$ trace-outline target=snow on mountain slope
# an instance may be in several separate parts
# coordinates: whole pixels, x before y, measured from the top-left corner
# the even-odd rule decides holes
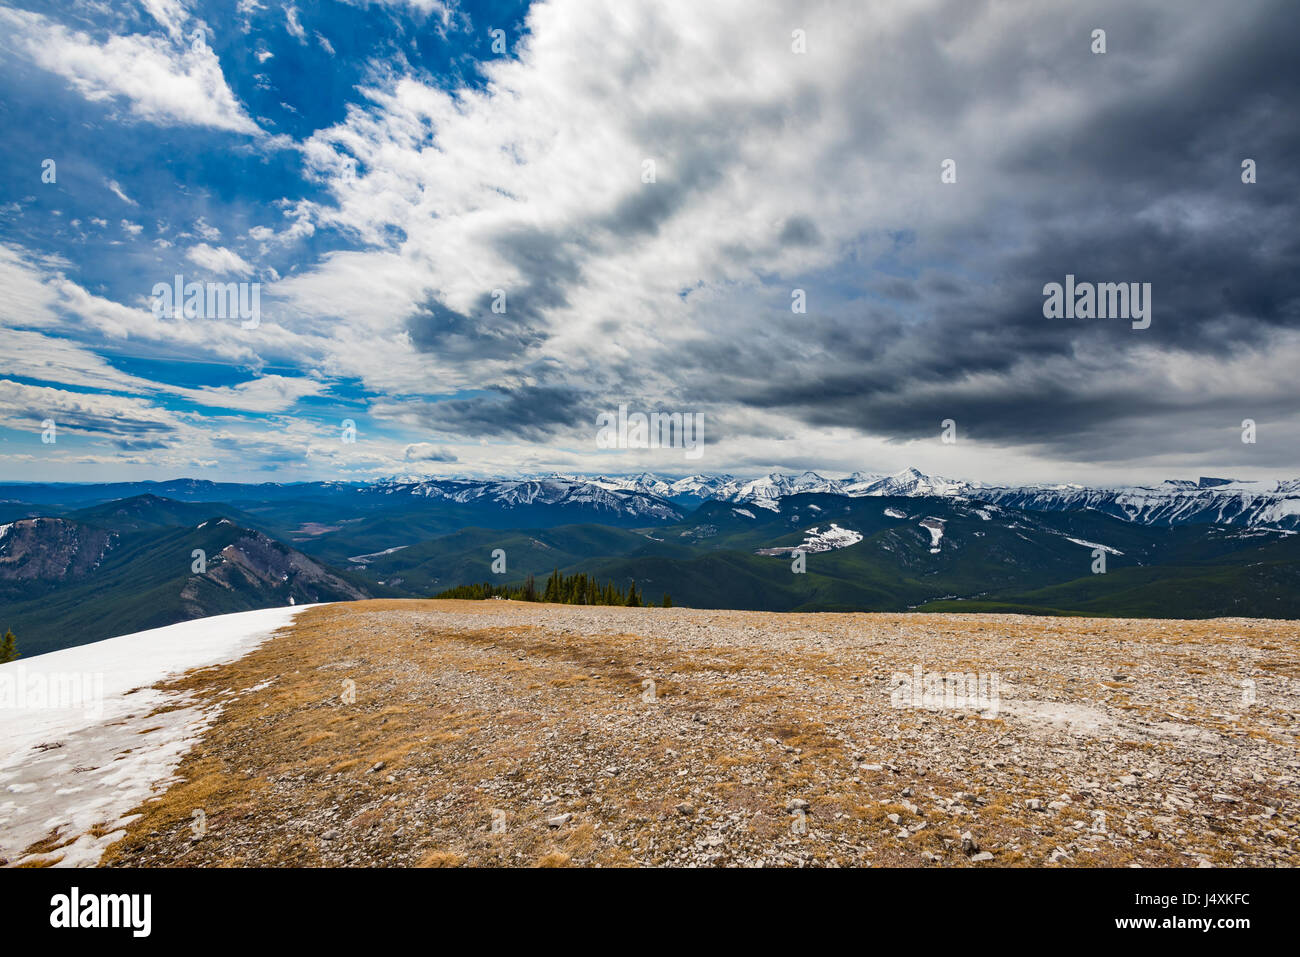
[[[823,532],[819,527],[810,528],[806,532],[802,550],[810,552],[819,552],[848,547],[862,541],[864,535],[856,530],[843,528],[832,522]]]
[[[950,496],[961,495],[976,487],[975,484],[943,477],[927,475],[913,468],[908,468],[884,478],[856,493],[860,495],[883,496]]]
[[[1093,550],[1100,549],[1107,553],[1121,556],[1125,553],[1115,548],[1086,540],[1066,536],[1067,540],[1071,542]]]
[[[729,500],[737,502],[750,503],[769,510],[779,510],[779,499],[787,495],[806,493],[823,493],[842,494],[841,482],[827,479],[814,472],[806,471],[798,475],[790,476],[775,472],[763,478],[744,483]]]
[[[700,500],[715,499],[728,499],[736,494],[741,484],[733,476],[724,474],[715,476],[697,474],[672,482],[669,487],[671,497],[680,498],[695,498]]]
[[[588,480],[593,484],[605,489],[613,491],[629,491],[663,497],[671,494],[671,487],[668,482],[662,480],[647,471],[631,477],[617,477],[597,476]]]
[[[375,488],[383,494],[416,496],[431,499],[443,499],[459,503],[483,502],[509,508],[537,505],[576,506],[623,515],[666,520],[679,519],[681,514],[653,488],[667,489],[668,485],[645,473],[634,479],[586,478],[556,474],[537,478],[477,481],[469,480],[427,480],[415,482],[382,481]]]
[[[945,520],[931,517],[927,517],[918,524],[927,530],[931,537],[930,554],[938,554],[941,550],[941,543],[944,537],[945,525]]]
[[[792,546],[781,546],[756,550],[755,554],[767,556],[789,554],[793,554],[797,552],[816,553],[849,547],[861,541],[864,536],[858,531],[841,527],[835,523],[831,523],[824,531],[817,525],[804,531],[804,540],[801,544]]]
[[[1129,486],[1095,488],[1074,484],[1038,486],[996,486],[926,474],[910,467],[888,476],[857,471],[843,479],[829,479],[815,472],[775,473],[743,482],[729,475],[694,475],[671,481],[646,472],[630,477],[585,477],[556,475],[518,480],[428,480],[411,483],[379,483],[379,491],[448,499],[456,502],[487,501],[509,508],[530,504],[578,504],[600,511],[669,521],[680,517],[672,504],[714,500],[778,511],[782,497],[808,493],[838,494],[853,497],[877,496],[962,498],[1028,510],[1093,510],[1141,524],[1210,523],[1300,529],[1300,480],[1256,482],[1219,478],[1167,481],[1151,487]]]
[[[1198,482],[1170,480],[1151,487],[1090,488],[1076,485],[982,488],[972,492],[971,496],[1015,508],[1055,511],[1090,509],[1140,524],[1156,525],[1199,524],[1220,524],[1275,527],[1285,529],[1300,529],[1300,480],[1259,482],[1201,478]]]
[[[59,866],[92,866],[118,834],[95,837],[87,832],[100,824],[111,833],[124,814],[151,794],[156,784],[167,778],[217,712],[188,704],[184,694],[153,689],[151,685],[191,670],[240,658],[313,604],[257,610],[194,620],[0,664],[0,858],[16,863],[27,846],[53,835],[73,842],[59,850]],[[163,714],[153,714],[162,705],[175,707]]]

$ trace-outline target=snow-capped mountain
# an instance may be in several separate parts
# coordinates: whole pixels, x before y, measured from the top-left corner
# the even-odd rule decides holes
[[[671,483],[670,488],[671,497],[675,500],[693,500],[701,501],[713,499],[728,500],[737,493],[743,483],[739,481],[733,476],[725,474],[714,476],[698,474],[683,478]]]
[[[1169,525],[1189,523],[1237,525],[1300,529],[1300,479],[1260,482],[1222,478],[1172,479],[1153,486],[1088,487],[1074,484],[1031,486],[998,486],[925,474],[912,467],[887,475],[858,471],[842,479],[828,478],[810,470],[799,473],[776,472],[748,481],[729,475],[693,475],[674,480],[646,472],[632,476],[594,476],[555,475],[521,479],[448,479],[380,482],[376,488],[390,494],[409,494],[464,503],[480,501],[510,508],[532,505],[574,505],[626,517],[672,521],[697,504],[712,500],[775,511],[785,496],[810,493],[835,494],[848,496],[939,497],[985,501],[1028,510],[1094,510],[1140,524]]]
[[[711,497],[719,500],[753,504],[774,511],[780,499],[788,495],[810,493],[838,494],[852,497],[873,496],[917,496],[932,495],[948,497],[963,495],[980,486],[976,484],[937,476],[929,476],[912,467],[890,475],[856,472],[844,479],[830,479],[811,471],[794,474],[772,473],[762,478],[735,484],[734,491],[726,485],[714,487]]]
[[[791,476],[775,472],[763,478],[742,484],[728,500],[738,502],[751,503],[760,507],[775,510],[780,499],[785,495],[816,492],[820,493],[843,494],[841,482],[825,478],[812,471],[807,471]]]
[[[978,484],[936,476],[927,475],[914,468],[906,468],[892,475],[884,476],[864,477],[844,488],[843,493],[855,496],[913,496],[934,495],[947,497],[966,494],[980,486]]]
[[[1300,480],[1258,482],[1211,478],[1196,480],[1168,480],[1152,487],[1092,488],[1076,485],[982,488],[971,496],[1016,508],[1052,511],[1090,509],[1140,524],[1173,525],[1190,523],[1259,526],[1292,529],[1300,528]]]
[[[533,505],[574,506],[622,516],[643,517],[650,520],[674,520],[681,517],[681,511],[657,493],[645,489],[667,485],[651,476],[629,480],[591,479],[556,474],[540,478],[508,480],[426,480],[415,482],[381,482],[376,486],[379,491],[392,495],[409,495],[432,499],[442,499],[463,504],[478,502],[490,503],[506,509]]]
[[[648,472],[643,472],[638,475],[629,477],[617,477],[597,476],[590,479],[591,483],[611,491],[629,491],[662,497],[666,497],[671,494],[671,486],[665,481]]]

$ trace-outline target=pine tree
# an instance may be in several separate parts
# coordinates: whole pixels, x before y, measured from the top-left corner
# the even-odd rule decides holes
[[[12,630],[7,630],[0,642],[0,663],[5,663],[17,660],[20,656],[16,649],[16,640]]]
[[[639,607],[641,604],[641,600],[636,588],[634,579],[630,585],[626,603],[626,607]]]
[[[672,608],[673,606],[672,600],[670,595],[665,591],[662,598],[662,607],[667,608]]]

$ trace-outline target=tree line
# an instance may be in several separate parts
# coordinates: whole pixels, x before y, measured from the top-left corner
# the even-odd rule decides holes
[[[522,585],[494,585],[488,582],[456,586],[437,594],[435,598],[481,600],[495,598],[526,601],[588,605],[605,605],[635,607],[652,607],[632,581],[625,592],[611,580],[601,587],[595,577],[582,573],[563,575],[556,569],[548,578],[543,589],[539,592],[533,575],[529,575]],[[671,596],[665,592],[661,603],[662,607],[672,607]]]

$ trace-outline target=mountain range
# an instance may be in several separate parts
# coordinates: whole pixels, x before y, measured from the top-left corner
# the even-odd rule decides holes
[[[470,583],[513,584],[557,570],[628,583],[653,602],[667,594],[685,606],[774,610],[986,610],[1149,617],[1300,617],[1300,481],[1170,480],[1151,487],[996,486],[932,476],[908,468],[891,476],[859,472],[838,480],[807,472],[742,480],[728,475],[547,476],[509,479],[390,479],[369,483],[216,483],[198,480],[101,484],[15,484],[0,486],[0,623],[14,629],[26,655],[207,615],[282,604],[429,595]],[[505,572],[492,571],[497,550],[504,554]]]

